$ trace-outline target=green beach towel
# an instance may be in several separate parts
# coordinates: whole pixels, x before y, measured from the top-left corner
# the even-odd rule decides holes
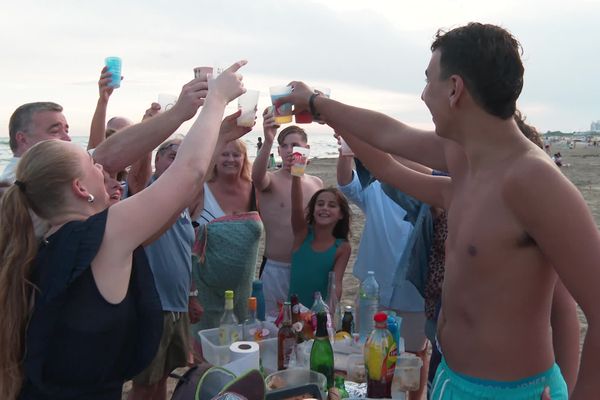
[[[258,212],[250,212],[217,218],[198,228],[193,254],[192,276],[198,292],[198,298],[204,309],[204,313],[198,323],[192,325],[193,335],[196,339],[198,330],[208,329],[218,327],[224,308],[224,291],[229,290],[234,290],[234,311],[240,323],[247,317],[247,300],[251,293],[251,286],[254,278],[259,241],[262,233],[263,226]]]

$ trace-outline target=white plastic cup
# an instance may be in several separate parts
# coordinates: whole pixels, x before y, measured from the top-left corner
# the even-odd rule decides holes
[[[308,162],[310,151],[308,148],[300,147],[293,147],[293,153],[292,155],[293,159],[293,163],[291,169],[291,175],[301,177],[304,175],[306,166]]]
[[[176,104],[177,100],[177,96],[170,94],[168,94],[162,93],[158,95],[158,100],[156,101],[160,104],[162,112],[167,111],[173,107]]]
[[[238,97],[238,109],[242,111],[241,115],[237,119],[237,125],[243,127],[253,127],[255,120],[259,96],[260,92],[256,90],[252,90],[248,89],[245,93]]]

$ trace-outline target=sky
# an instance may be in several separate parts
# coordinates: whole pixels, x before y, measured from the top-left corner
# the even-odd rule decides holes
[[[93,1],[69,0],[53,2],[25,0],[3,4],[0,16],[0,47],[3,53],[0,80],[0,136],[8,136],[8,121],[15,108],[24,103],[35,101],[53,101],[62,105],[73,136],[87,135],[98,96],[97,81],[106,56],[120,56],[123,60],[123,85],[111,97],[108,114],[139,120],[148,106],[162,93],[177,95],[184,84],[193,78],[193,68],[197,66],[226,66],[239,59],[247,59],[249,64],[241,70],[246,88],[261,90],[259,109],[269,106],[268,88],[301,79],[314,87],[330,87],[332,98],[350,104],[380,111],[411,125],[423,128],[433,128],[430,114],[420,98],[433,37],[439,28],[452,28],[474,21],[500,25],[512,32],[522,44],[526,83],[517,105],[541,132],[559,130],[567,132],[588,130],[592,121],[600,119],[600,0],[538,1],[433,0],[418,2],[395,0],[199,0]],[[325,127],[313,123],[307,131],[326,132]]]

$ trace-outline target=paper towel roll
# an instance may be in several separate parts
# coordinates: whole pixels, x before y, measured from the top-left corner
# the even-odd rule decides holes
[[[230,358],[230,363],[223,367],[239,375],[250,369],[259,369],[260,361],[260,349],[258,343],[250,341],[241,341],[232,343],[229,348]]]

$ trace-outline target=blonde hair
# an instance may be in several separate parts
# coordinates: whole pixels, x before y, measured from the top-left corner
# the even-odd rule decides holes
[[[74,179],[82,175],[82,169],[76,153],[67,147],[73,145],[61,141],[49,140],[36,144],[26,152],[19,162],[16,172],[16,183],[7,189],[0,203],[0,311],[0,350],[0,399],[15,399],[19,394],[23,379],[22,363],[25,352],[26,329],[33,307],[34,286],[30,280],[31,269],[38,250],[39,241],[35,236],[30,210],[46,220],[63,207],[66,192]]]
[[[241,168],[240,177],[242,180],[251,181],[251,172],[252,166],[249,160],[246,145],[242,140],[238,139],[230,143],[235,143],[238,150],[243,156],[243,160]],[[212,170],[207,180],[209,182],[216,180],[218,175],[217,170],[217,166],[215,162]]]

